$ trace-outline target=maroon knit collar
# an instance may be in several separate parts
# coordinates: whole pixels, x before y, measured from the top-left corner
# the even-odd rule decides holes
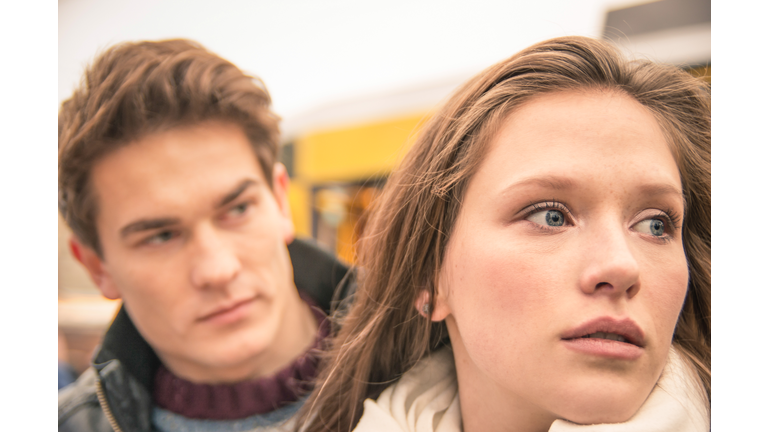
[[[306,352],[292,363],[272,376],[231,384],[196,384],[173,375],[162,363],[155,374],[153,393],[154,403],[161,408],[186,417],[196,419],[227,420],[240,419],[259,414],[264,414],[297,400],[312,389],[312,384],[316,374],[323,341],[329,334],[330,326],[325,313],[306,299],[311,305],[311,309],[318,323],[318,329],[314,343]]]

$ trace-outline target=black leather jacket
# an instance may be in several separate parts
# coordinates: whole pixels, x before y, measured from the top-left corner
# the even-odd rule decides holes
[[[121,308],[106,333],[100,348],[94,357],[92,367],[82,374],[77,381],[59,391],[59,431],[77,431],[81,432],[102,431],[152,431],[152,388],[154,375],[160,362],[154,351],[139,333],[124,309]],[[346,277],[349,268],[310,242],[297,239],[288,246],[294,269],[294,281],[297,288],[307,294],[329,314],[335,300],[334,296],[335,288],[340,287],[335,298],[346,298],[354,289],[354,277]]]

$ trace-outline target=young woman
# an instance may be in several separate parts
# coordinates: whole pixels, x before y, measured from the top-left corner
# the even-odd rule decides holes
[[[703,431],[709,429],[710,365],[710,95],[708,85],[679,70],[647,62],[627,62],[606,42],[570,36],[539,43],[482,72],[458,90],[425,126],[397,172],[390,178],[369,221],[360,250],[360,278],[355,300],[330,351],[321,380],[305,406],[305,431],[642,431]]]

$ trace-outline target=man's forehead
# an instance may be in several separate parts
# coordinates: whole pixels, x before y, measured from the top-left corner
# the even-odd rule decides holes
[[[118,219],[124,224],[130,220],[145,217],[161,217],[163,212],[186,212],[204,208],[212,209],[252,186],[268,185],[260,164],[248,140],[241,129],[224,124],[211,124],[200,127],[176,129],[153,135],[132,143],[106,156],[94,166],[91,177],[100,215],[107,219]]]

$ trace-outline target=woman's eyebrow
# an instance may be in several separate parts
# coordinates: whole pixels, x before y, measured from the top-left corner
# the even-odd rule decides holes
[[[641,185],[638,188],[639,193],[645,196],[657,197],[666,196],[671,196],[680,199],[683,205],[683,210],[687,211],[687,202],[682,190],[678,187],[667,183],[650,183]]]
[[[675,186],[665,183],[654,183],[650,184],[644,184],[638,187],[639,191],[644,194],[649,195],[677,195],[683,198],[683,194],[681,189]]]
[[[538,187],[555,190],[572,190],[577,188],[577,183],[573,178],[554,175],[545,175],[526,178],[504,187],[501,193],[505,194],[516,189],[523,187]],[[646,183],[642,184],[637,187],[637,192],[642,195],[647,196],[673,196],[680,198],[685,208],[686,203],[684,195],[681,189],[677,186],[664,182],[657,183]]]
[[[559,190],[570,190],[576,188],[576,181],[571,178],[567,177],[551,175],[543,175],[545,176],[540,176],[525,178],[507,186],[502,190],[502,194],[505,194],[515,189],[533,186],[550,189]]]

